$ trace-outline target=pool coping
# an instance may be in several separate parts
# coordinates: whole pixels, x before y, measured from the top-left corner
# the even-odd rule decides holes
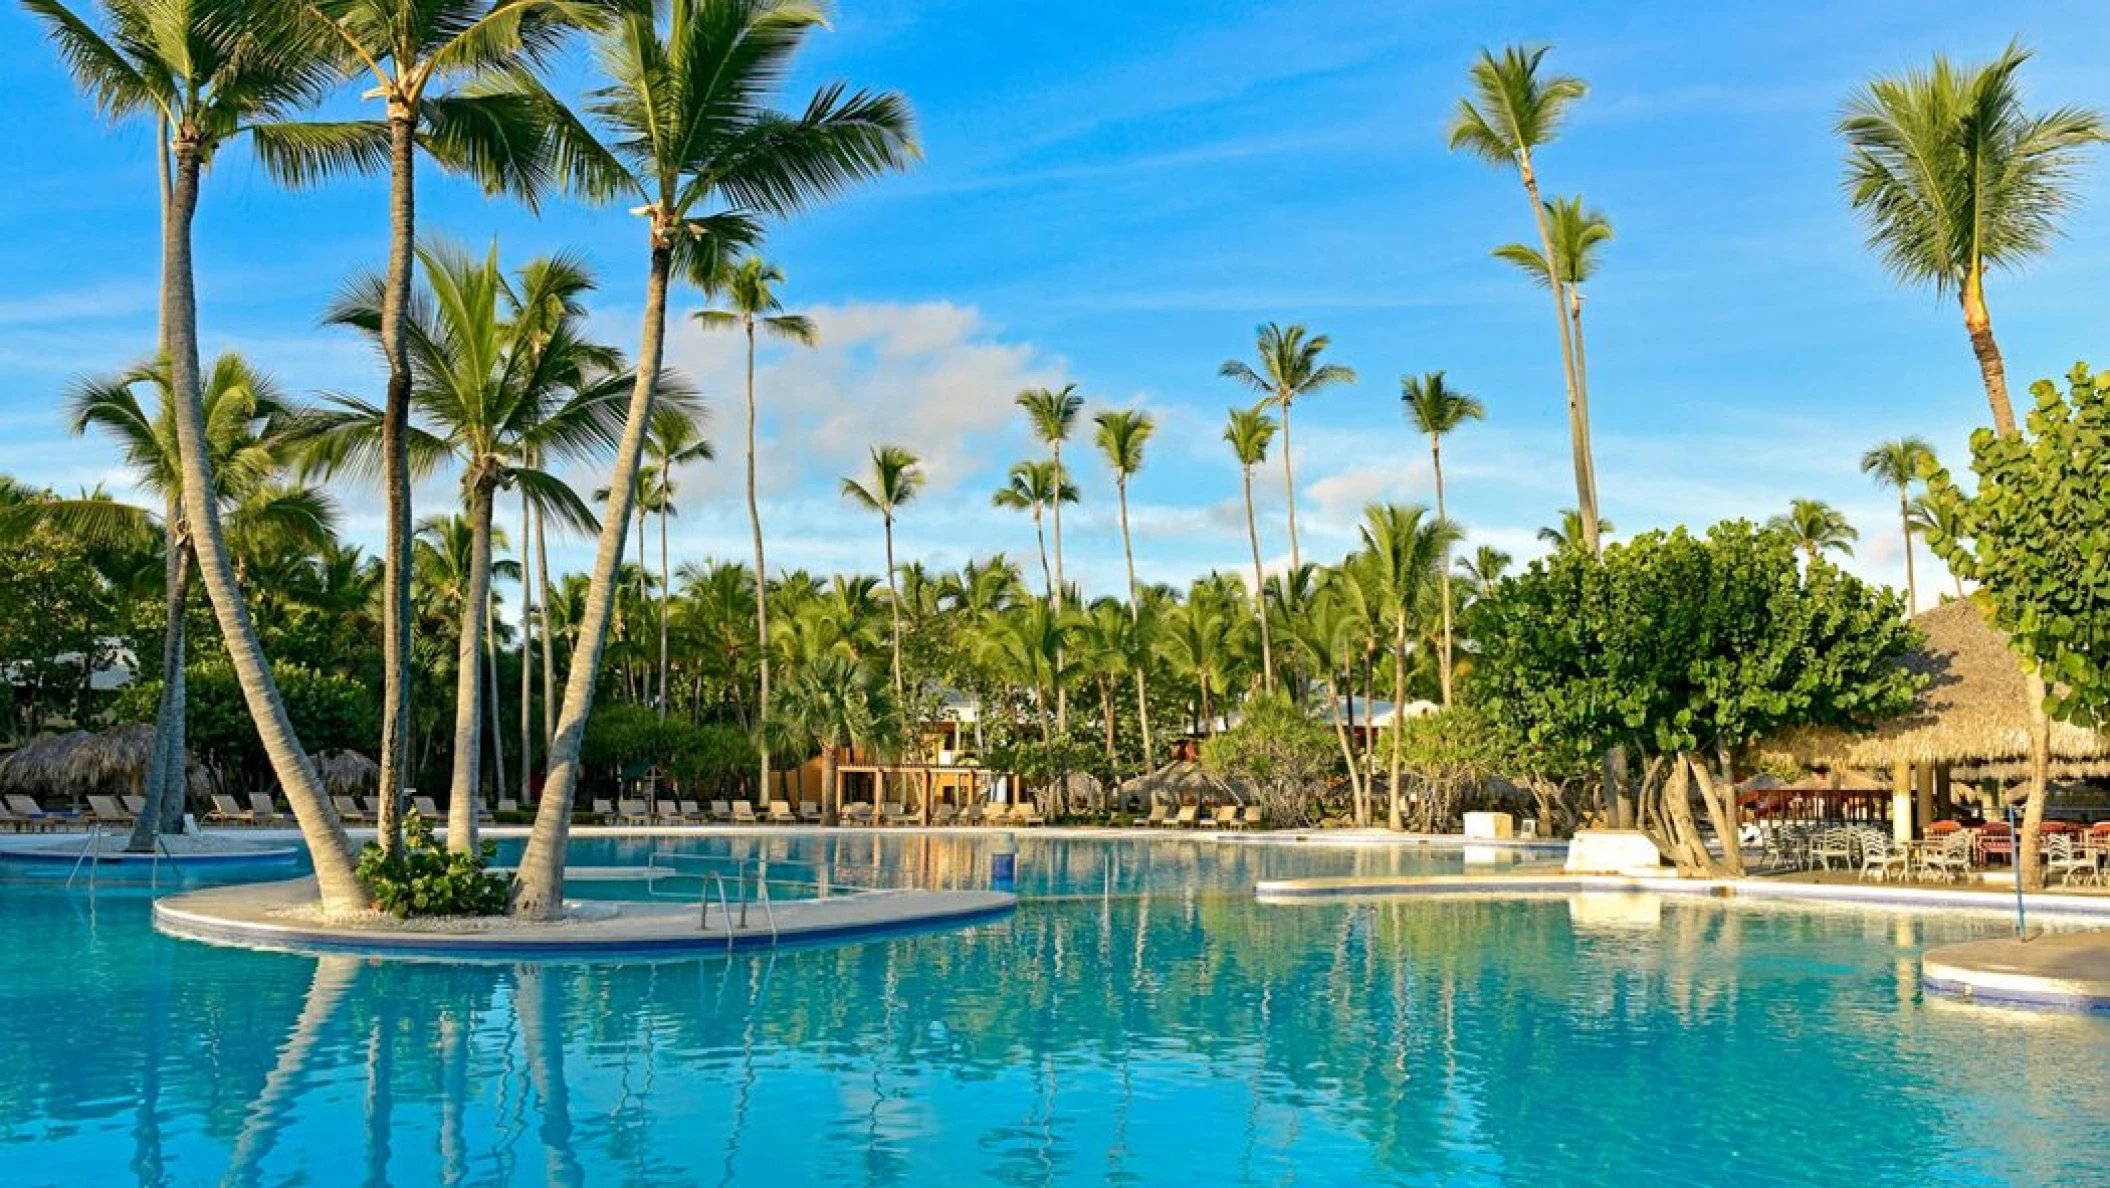
[[[205,889],[163,897],[154,903],[154,926],[165,934],[209,943],[298,952],[350,952],[378,958],[515,962],[524,960],[583,961],[693,957],[756,949],[841,941],[962,926],[1008,915],[1017,908],[1018,897],[1007,892],[896,890],[862,892],[824,900],[786,901],[773,907],[774,918],[757,904],[748,906],[746,925],[702,930],[697,905],[628,901],[595,901],[594,907],[617,906],[611,915],[562,919],[547,924],[507,923],[503,927],[468,931],[406,930],[368,922],[288,921],[283,911],[316,901],[313,878]]]
[[[38,836],[39,844],[20,844],[12,839],[0,843],[0,863],[13,862],[70,866],[76,864],[103,866],[134,864],[145,865],[157,862],[185,866],[242,865],[284,865],[297,862],[305,852],[303,845],[269,845],[246,851],[135,853],[121,851],[88,855],[84,864],[80,851],[62,852],[56,848],[66,842],[87,839],[85,834],[64,833]],[[266,843],[278,839],[258,838]]]

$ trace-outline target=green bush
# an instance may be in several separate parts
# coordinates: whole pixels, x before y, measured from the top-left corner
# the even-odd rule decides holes
[[[399,918],[503,914],[508,904],[508,881],[486,870],[497,848],[486,840],[476,854],[451,854],[435,839],[433,825],[414,809],[404,815],[404,845],[395,856],[386,855],[378,844],[370,842],[362,849],[356,872],[372,893],[376,907]]]

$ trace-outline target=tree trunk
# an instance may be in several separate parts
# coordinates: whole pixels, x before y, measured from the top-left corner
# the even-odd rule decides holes
[[[1567,288],[1574,349],[1577,415],[1577,424],[1580,430],[1582,459],[1588,475],[1591,505],[1594,517],[1598,510],[1598,490],[1595,479],[1594,449],[1589,400],[1589,389],[1582,315],[1583,300],[1579,287],[1571,284]]]
[[[379,329],[380,344],[389,369],[382,423],[382,475],[386,507],[383,558],[383,678],[378,790],[380,806],[377,823],[378,841],[385,851],[394,853],[401,847],[401,810],[406,797],[412,724],[410,689],[414,677],[411,649],[412,611],[410,573],[412,499],[407,446],[412,379],[404,320],[411,298],[415,245],[414,177],[416,118],[413,109],[391,102],[388,117],[391,157],[389,254]]]
[[[1242,468],[1243,490],[1250,548],[1254,564],[1256,609],[1259,622],[1263,656],[1263,688],[1272,693],[1274,668],[1272,657],[1271,630],[1265,600],[1264,567],[1258,536],[1252,489],[1252,471],[1249,465]]]
[[[660,598],[659,633],[659,717],[662,722],[666,720],[669,707],[669,658],[671,577],[668,529],[669,511],[667,505],[671,489],[669,476],[662,469],[659,517],[662,586]]]
[[[483,647],[490,586],[493,492],[490,481],[479,472],[470,477],[471,550],[469,580],[461,611],[457,656],[457,683],[448,823],[448,851],[459,854],[476,853],[477,808],[481,797],[483,694]]]
[[[1442,623],[1441,649],[1438,657],[1441,698],[1447,707],[1452,701],[1454,631],[1451,583],[1451,559],[1450,546],[1447,539],[1442,550],[1441,571],[1439,580]],[[1431,440],[1433,478],[1439,524],[1448,524],[1440,452],[1440,437],[1432,432]]]
[[[2003,358],[1992,329],[1989,312],[1984,300],[1982,271],[1974,269],[1967,277],[1959,295],[1966,327],[1974,354],[1978,362],[1997,434],[2005,439],[2017,436],[2018,430],[2006,383]]]
[[[534,530],[532,509],[527,494],[523,489],[521,504],[522,515],[520,544],[521,560],[520,646],[519,787],[521,802],[526,803],[531,799],[533,742],[532,729],[534,618],[532,593],[535,586],[528,551]],[[545,639],[544,654],[548,651]]]
[[[1583,543],[1592,554],[1599,552],[1599,526],[1594,485],[1594,469],[1589,454],[1586,414],[1580,393],[1565,286],[1555,267],[1556,260],[1548,222],[1528,152],[1518,157],[1520,177],[1538,230],[1547,269],[1547,280],[1553,297],[1559,331],[1571,438],[1571,449]]]
[[[1398,832],[1403,828],[1400,784],[1402,765],[1401,737],[1405,687],[1405,661],[1406,637],[1405,621],[1402,617],[1396,630],[1393,653],[1392,718],[1390,727],[1388,793],[1388,828]]]
[[[1726,770],[1718,784],[1704,763],[1688,758],[1687,762],[1707,810],[1711,824],[1722,847],[1718,873],[1731,877],[1743,877],[1746,872],[1742,858],[1742,847],[1733,781]]]
[[[542,645],[541,650],[545,762],[548,748],[555,739],[557,702],[554,663],[556,633],[552,616],[553,588],[550,581],[547,557],[544,515],[538,510],[534,516],[534,544],[536,555],[537,580],[541,590]]]
[[[1338,712],[1333,715],[1337,738],[1347,767],[1351,785],[1351,811],[1358,824],[1362,824],[1367,813],[1365,793],[1348,728],[1347,715]]]
[[[1900,487],[1900,504],[1901,526],[1903,530],[1908,589],[1908,618],[1917,614],[1916,578],[1912,528],[1907,488]]]
[[[771,752],[766,740],[770,701],[770,658],[763,532],[757,497],[756,476],[758,461],[756,446],[755,335],[753,320],[750,314],[745,321],[747,344],[745,388],[746,398],[746,499],[753,543],[758,676],[758,695],[756,716],[759,765],[758,802],[770,799]]]
[[[483,661],[486,669],[485,686],[489,711],[488,734],[492,753],[491,782],[494,798],[504,799],[508,794],[505,770],[506,765],[503,738],[502,688],[498,667],[496,597],[487,599],[485,604]]]
[[[837,827],[840,823],[841,798],[839,762],[835,746],[825,745],[821,748],[821,768],[822,824],[827,827]]]
[[[1044,526],[1042,504],[1035,503],[1033,510],[1033,517],[1040,560],[1043,571],[1045,597],[1052,606],[1055,599],[1054,579],[1050,568],[1048,547]]]
[[[889,514],[883,517],[883,528],[891,625],[891,675],[897,706],[905,711],[906,703],[904,690],[901,657],[902,627],[899,597],[896,580],[892,531],[893,517]]]
[[[1111,784],[1117,787],[1120,782],[1119,766],[1116,742],[1116,721],[1111,682],[1101,675],[1098,680],[1103,719],[1105,747]]]
[[[230,559],[217,504],[200,390],[191,236],[201,165],[194,131],[177,130],[176,175],[163,246],[163,305],[169,312],[169,370],[182,471],[181,486],[187,529],[197,551],[202,582],[212,603],[237,680],[271,768],[297,820],[311,856],[322,904],[327,913],[365,909],[369,900],[355,873],[350,843],[305,751],[301,747],[258,639]]]
[[[1061,521],[1062,492],[1065,475],[1061,458],[1061,442],[1058,438],[1052,445],[1055,474],[1056,497],[1053,504],[1054,560],[1053,598],[1054,608],[1058,615],[1064,610],[1066,594],[1063,557]],[[1057,684],[1057,730],[1067,736],[1067,687]],[[1060,667],[1064,651],[1058,646],[1057,660]]]
[[[2048,780],[2050,756],[2050,718],[2044,707],[2047,689],[2041,674],[2032,671],[2026,683],[2026,695],[2031,699],[2029,777],[2029,798],[2025,808],[2015,860],[2019,865],[2024,888],[2033,892],[2044,889],[2044,871],[2041,862],[2041,834],[2048,793]]]
[[[617,455],[584,611],[573,651],[556,740],[549,753],[544,794],[512,888],[513,914],[531,920],[549,920],[561,915],[565,853],[574,796],[579,778],[580,752],[613,611],[637,473],[653,411],[663,354],[667,289],[672,260],[671,229],[654,222],[650,268],[637,370],[622,443]]]
[[[1139,587],[1137,582],[1126,499],[1126,477],[1116,482],[1129,592],[1129,605],[1132,623],[1138,632],[1135,680],[1142,748],[1145,760],[1145,773],[1157,771],[1149,723],[1146,680],[1147,653],[1140,631]]]
[[[158,702],[153,746],[145,781],[146,810],[140,813],[127,844],[129,853],[152,853],[169,817],[171,788],[175,789],[177,820],[181,811],[185,760],[182,739],[185,715],[183,670],[185,658],[184,620],[189,578],[189,561],[182,538],[180,508],[172,498],[165,509],[165,631],[162,661],[162,690]],[[173,765],[180,777],[172,781],[168,775]]]
[[[1288,539],[1291,553],[1291,572],[1301,569],[1301,561],[1296,524],[1294,475],[1291,445],[1291,397],[1286,393],[1278,393],[1278,401],[1281,411],[1282,452],[1284,468]]]

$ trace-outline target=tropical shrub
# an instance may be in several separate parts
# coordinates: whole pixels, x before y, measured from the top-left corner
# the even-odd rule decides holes
[[[399,918],[504,914],[508,900],[508,879],[486,870],[496,851],[495,843],[484,841],[476,854],[451,853],[435,838],[433,825],[414,809],[404,816],[404,845],[394,854],[385,853],[377,843],[369,842],[362,849],[357,866],[358,877],[371,892],[375,907]]]
[[[1294,826],[1308,825],[1322,815],[1323,801],[1328,788],[1341,771],[1343,763],[1333,731],[1297,706],[1285,693],[1258,694],[1246,701],[1240,722],[1203,743],[1201,750],[1202,767],[1217,777],[1245,784],[1273,823]]]

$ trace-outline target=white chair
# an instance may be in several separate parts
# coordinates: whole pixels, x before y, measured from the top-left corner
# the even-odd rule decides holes
[[[1887,838],[1862,838],[1859,879],[1863,881],[1883,881],[1890,878],[1903,879],[1906,873],[1907,850],[1893,846]]]
[[[1813,840],[1809,851],[1812,867],[1823,870],[1830,870],[1834,861],[1838,862],[1841,868],[1851,868],[1856,857],[1856,838],[1851,830],[1840,828],[1831,828],[1820,831]]]
[[[1920,859],[1921,873],[1930,878],[1939,878],[1945,881],[1961,881],[1968,877],[1973,865],[1973,843],[1969,831],[1959,829],[1946,836],[1939,845],[1923,849]]]
[[[2067,885],[2075,885],[2078,880],[2092,881],[2096,873],[2095,855],[2078,852],[2072,835],[2062,834],[2047,835],[2044,842],[2045,870],[2047,882],[2055,877]]]

